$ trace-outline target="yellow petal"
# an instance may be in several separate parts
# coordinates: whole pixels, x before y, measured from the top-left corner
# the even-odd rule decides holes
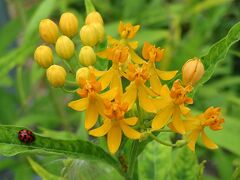
[[[142,108],[146,111],[149,112],[154,112],[152,113],[156,112],[156,109],[155,104],[153,98],[152,100],[141,87],[140,85],[138,92],[139,103]]]
[[[108,36],[107,39],[109,45],[118,44],[120,42],[118,40],[113,38],[110,36]]]
[[[150,82],[151,87],[155,92],[159,92],[160,91],[162,86],[159,78],[157,74],[154,70],[151,71]]]
[[[170,91],[167,85],[166,85],[162,86],[162,87],[160,91],[160,96],[167,97],[171,98],[170,97]]]
[[[180,110],[184,116],[185,115],[188,114],[190,112],[190,108],[187,107],[183,104],[179,106],[180,108]]]
[[[100,52],[95,53],[98,55],[96,56],[100,56],[99,57],[104,59],[108,57],[109,51],[108,47],[107,49],[104,50]]]
[[[132,109],[131,108],[135,102],[137,97],[137,90],[136,86],[134,82],[132,82],[127,88],[125,93],[123,95],[123,102],[128,103],[129,106],[128,109]]]
[[[153,96],[154,97],[158,95],[154,92],[154,91],[147,87],[148,86],[143,85],[142,87],[141,85],[142,90],[146,93],[144,94],[148,94],[149,96]]]
[[[90,70],[93,72],[96,77],[100,77],[104,75],[107,71],[100,71],[93,67],[90,67]]]
[[[165,80],[169,80],[173,78],[174,76],[175,78],[175,74],[176,75],[178,71],[161,71],[156,69],[157,73],[160,78],[160,79]]]
[[[141,64],[145,63],[145,62],[142,58],[137,55],[133,49],[130,49],[130,52],[131,58],[134,63]]]
[[[205,134],[204,129],[201,134],[203,143],[204,143],[207,148],[212,149],[216,149],[219,147],[209,138],[207,138],[209,137]]]
[[[86,109],[88,105],[89,101],[89,99],[87,98],[83,98],[75,101],[73,101],[69,103],[68,104],[69,107],[77,111],[82,111]]]
[[[138,119],[137,117],[133,117],[129,118],[126,118],[122,120],[128,125],[135,125],[137,123]]]
[[[152,122],[152,129],[154,130],[158,130],[165,126],[168,122],[173,112],[173,107],[171,106],[169,106],[167,107],[162,110],[160,110],[154,118]]]
[[[136,49],[138,46],[138,41],[132,41],[134,42],[129,42],[128,44],[132,49]]]
[[[117,125],[115,125],[111,127],[107,135],[107,140],[108,148],[110,152],[110,153],[114,154],[118,149],[121,143],[122,136],[122,132],[120,127]]]
[[[86,111],[85,126],[85,127],[87,130],[91,128],[96,124],[98,117],[98,110],[94,103],[95,102],[89,102],[89,105]]]
[[[172,123],[175,129],[181,134],[185,134],[185,129],[183,121],[181,119],[181,114],[180,109],[176,108],[173,114],[173,118]]]
[[[195,145],[200,132],[201,131],[195,130],[191,132],[187,137],[189,142],[188,141],[188,146],[194,153],[195,149]]]
[[[104,75],[103,74],[99,80],[100,84],[101,82],[101,87],[103,91],[106,87],[108,87],[111,81],[113,76],[113,71],[111,67]]]
[[[172,104],[172,100],[171,102],[170,100],[166,98],[161,97],[159,98],[155,98],[153,102],[157,110],[160,110],[166,108],[166,107],[171,105]]]
[[[123,93],[122,87],[121,76],[118,72],[118,70],[113,70],[113,74],[111,84],[110,82],[110,86],[111,90],[113,88],[118,88],[120,94],[122,95]]]
[[[89,134],[96,137],[100,137],[106,135],[111,127],[112,123],[111,125],[111,120],[109,119],[104,119],[103,125],[95,129],[89,131]]]
[[[100,97],[103,99],[107,99],[110,100],[110,101],[114,99],[118,91],[118,88],[114,88],[109,90],[108,91],[101,94],[100,93]]]
[[[125,136],[131,139],[139,139],[141,137],[141,133],[140,133],[127,125],[123,122],[121,124],[120,122],[121,128]]]

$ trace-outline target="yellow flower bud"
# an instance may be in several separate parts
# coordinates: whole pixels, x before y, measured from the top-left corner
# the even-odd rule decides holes
[[[54,65],[50,66],[47,70],[47,73],[46,71],[48,81],[50,82],[53,87],[60,87],[64,86],[66,78],[66,72],[64,68],[58,65]]]
[[[93,65],[96,61],[96,55],[92,47],[88,46],[85,46],[81,48],[79,55],[79,59],[80,63],[84,66],[88,66]]]
[[[39,25],[39,32],[42,39],[46,42],[51,44],[55,43],[58,37],[59,33],[57,25],[52,21],[49,19],[45,19],[41,20],[41,21]]]
[[[85,24],[98,23],[103,24],[103,20],[100,14],[101,13],[99,13],[95,11],[90,13],[89,13],[86,18],[85,20]]]
[[[76,73],[76,81],[79,85],[80,83],[80,79],[88,80],[90,76],[90,72],[89,68],[85,67],[81,68],[79,68]]]
[[[62,58],[66,60],[70,59],[73,56],[74,52],[75,49],[74,44],[71,39],[70,40],[67,36],[61,35],[63,36],[60,36],[57,40],[55,47],[57,54]]]
[[[78,20],[76,16],[72,13],[63,13],[61,16],[59,24],[60,29],[64,35],[69,36],[67,37],[72,37],[76,35],[78,31]]]
[[[47,47],[49,46],[42,45],[40,46],[35,50],[34,54],[34,58],[35,60],[40,66],[44,68],[48,68],[49,66],[53,64],[53,56],[51,48]]]
[[[186,85],[193,85],[197,83],[202,77],[204,73],[205,72],[204,67],[200,59],[196,58],[194,58],[189,60],[183,65],[182,70],[182,75],[183,83]]]
[[[93,23],[90,25],[94,26],[95,30],[96,29],[98,36],[98,41],[101,42],[104,40],[105,31],[104,30],[104,26],[102,24],[98,23]]]
[[[85,25],[81,28],[80,33],[80,38],[83,44],[84,45],[95,46],[98,41],[98,35],[97,31],[93,25]]]

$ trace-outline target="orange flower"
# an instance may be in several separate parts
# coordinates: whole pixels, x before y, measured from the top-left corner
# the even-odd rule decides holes
[[[192,151],[195,151],[195,145],[199,135],[201,135],[203,143],[204,143],[207,148],[214,149],[218,148],[218,146],[210,139],[209,139],[204,130],[206,128],[204,127],[209,127],[210,129],[215,131],[220,130],[223,128],[222,125],[224,123],[224,119],[221,116],[221,109],[219,108],[209,107],[204,113],[197,116],[189,116],[187,120],[183,122],[186,128],[186,131],[188,131],[187,137],[188,141],[189,141],[188,146]]]
[[[187,97],[187,93],[191,92],[192,88],[193,87],[189,86],[183,87],[180,82],[179,80],[175,81],[171,90],[171,92],[165,84],[161,89],[160,94],[161,98],[157,99],[156,102],[157,106],[159,110],[156,115],[152,122],[152,129],[154,130],[158,130],[165,126],[171,119],[171,124],[170,126],[173,130],[183,134],[185,133],[185,128],[182,120],[181,119],[181,115],[186,115],[191,110],[184,105],[187,104],[192,104],[193,102],[192,98]]]
[[[156,112],[156,108],[154,102],[154,100],[149,96],[155,96],[155,95],[146,85],[145,87],[145,82],[149,79],[149,75],[148,71],[147,64],[143,64],[142,67],[136,66],[138,65],[129,64],[128,71],[126,77],[127,79],[131,81],[130,85],[126,88],[126,91],[124,95],[123,96],[123,100],[129,104],[129,107],[130,109],[136,100],[138,98],[140,106],[146,111],[151,112]]]
[[[77,111],[82,111],[86,110],[85,128],[88,129],[92,128],[96,123],[98,118],[98,115],[103,113],[103,99],[107,99],[111,100],[115,97],[117,90],[118,89],[112,89],[104,93],[100,94],[101,91],[103,90],[100,82],[96,81],[95,75],[91,72],[90,75],[89,79],[84,79],[80,77],[78,80],[80,85],[80,87],[78,91],[77,92],[82,98],[78,100],[70,102],[68,106]]]
[[[128,23],[124,24],[121,20],[118,28],[118,31],[121,37],[121,38],[125,39],[129,39],[133,38],[139,29],[140,27],[140,25],[133,26],[131,23]]]
[[[145,42],[142,51],[142,55],[144,58],[144,59],[148,60],[149,69],[150,73],[150,85],[154,92],[158,92],[161,87],[162,87],[161,80],[169,80],[173,78],[176,74],[179,71],[162,71],[157,69],[155,65],[155,62],[158,62],[162,60],[164,53],[165,50],[155,46],[147,42]]]
[[[141,135],[142,134],[130,127],[136,124],[138,119],[135,117],[128,118],[124,118],[124,116],[128,109],[128,104],[121,101],[121,97],[119,94],[115,97],[115,101],[111,102],[112,101],[106,100],[104,102],[105,108],[104,115],[105,113],[105,118],[102,126],[99,127],[90,131],[89,132],[90,135],[94,136],[99,137],[103,136],[107,134],[107,142],[109,150],[113,155],[117,150],[118,150],[121,143],[122,135],[123,131],[124,135],[131,139],[139,139]]]

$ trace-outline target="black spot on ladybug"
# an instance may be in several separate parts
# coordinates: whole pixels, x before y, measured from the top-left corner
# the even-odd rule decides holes
[[[18,139],[22,142],[28,144],[32,144],[30,143],[34,142],[35,138],[34,134],[30,131],[26,129],[23,129],[19,131],[18,134]]]

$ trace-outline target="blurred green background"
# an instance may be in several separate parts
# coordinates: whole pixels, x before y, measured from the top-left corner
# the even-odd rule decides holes
[[[57,22],[62,12],[73,11],[77,16],[82,27],[86,13],[83,0],[1,0],[0,9],[0,112],[0,124],[25,126],[49,136],[56,136],[68,139],[76,137],[87,139],[86,133],[81,125],[79,114],[69,109],[66,105],[73,97],[57,89],[51,88],[46,81],[45,71],[33,62],[33,53],[35,49],[41,42],[38,33],[38,25],[41,19],[50,18]],[[119,21],[130,22],[141,25],[141,28],[135,39],[139,41],[139,51],[144,41],[148,41],[166,49],[166,55],[160,65],[161,69],[171,70],[180,69],[185,61],[191,58],[204,56],[213,44],[225,36],[230,28],[240,20],[240,0],[234,0],[96,0],[92,0],[96,8],[102,14],[105,24],[106,34],[117,37],[117,29]],[[225,119],[224,130],[217,132],[208,132],[209,136],[220,146],[219,150],[213,151],[207,150],[200,142],[197,146],[196,151],[197,159],[193,156],[186,157],[182,152],[173,152],[167,147],[163,147],[151,142],[139,158],[138,169],[140,179],[196,179],[191,173],[197,163],[207,160],[205,167],[203,179],[212,180],[218,179],[227,180],[239,171],[240,163],[240,58],[239,42],[230,49],[225,60],[219,63],[212,79],[199,89],[194,98],[194,111],[202,112],[209,106],[221,106]],[[96,177],[104,179],[120,179],[122,178],[105,165],[78,160],[68,166],[69,162],[55,156],[36,156],[38,160],[44,168],[57,175],[63,174],[69,179],[95,179]],[[0,179],[39,179],[30,166],[25,155],[10,158],[0,157]],[[180,172],[187,172],[182,177]],[[174,167],[174,173],[169,167]],[[169,173],[174,175],[169,177]]]

